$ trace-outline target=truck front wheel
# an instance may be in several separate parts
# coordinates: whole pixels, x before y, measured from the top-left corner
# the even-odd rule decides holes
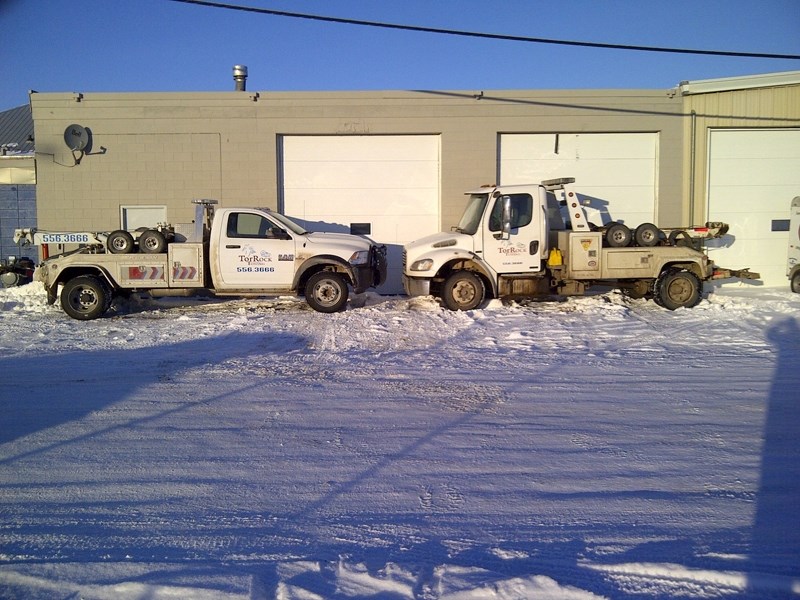
[[[698,304],[701,298],[701,283],[697,276],[688,271],[680,271],[672,270],[663,275],[659,280],[657,284],[656,296],[659,304],[664,307],[670,310],[675,310],[682,307],[690,308]]]
[[[792,275],[791,284],[791,288],[792,292],[796,293],[800,293],[800,270]]]
[[[310,307],[318,312],[329,313],[337,312],[343,309],[348,299],[349,291],[347,283],[341,274],[335,272],[321,271],[311,276],[305,287],[305,298]]]
[[[441,298],[446,307],[451,310],[471,310],[476,308],[484,301],[485,289],[483,282],[479,276],[470,271],[456,271],[447,278],[444,283],[441,292]]]
[[[61,305],[63,309],[70,317],[80,320],[91,320],[100,316],[109,308],[111,301],[111,292],[103,282],[94,276],[80,276],[66,282],[61,292]]]

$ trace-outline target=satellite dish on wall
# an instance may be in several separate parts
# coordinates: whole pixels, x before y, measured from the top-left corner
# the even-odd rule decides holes
[[[82,126],[75,124],[71,124],[65,129],[64,138],[66,145],[73,151],[82,151],[86,149],[90,138],[87,129]]]

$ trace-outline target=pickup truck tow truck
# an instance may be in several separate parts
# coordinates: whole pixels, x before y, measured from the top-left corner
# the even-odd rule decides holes
[[[192,224],[164,225],[138,232],[46,232],[29,229],[14,232],[19,244],[73,244],[78,248],[43,260],[34,274],[35,280],[43,282],[51,305],[59,298],[63,310],[74,319],[87,320],[99,317],[107,311],[115,296],[133,292],[149,292],[152,296],[193,295],[203,292],[219,296],[268,296],[292,293],[302,295],[313,309],[327,314],[344,309],[351,287],[357,294],[381,284],[386,278],[386,249],[363,236],[308,232],[286,216],[268,209],[246,208],[215,208],[215,200],[195,200],[195,219]]]

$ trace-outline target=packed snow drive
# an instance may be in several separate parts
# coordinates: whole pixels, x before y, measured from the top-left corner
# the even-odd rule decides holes
[[[5,378],[0,394],[0,599],[415,599],[419,600],[536,599],[796,598],[800,593],[800,295],[744,284],[727,285],[691,309],[664,310],[651,302],[613,292],[552,302],[490,301],[472,310],[448,311],[431,297],[354,295],[343,312],[321,314],[294,297],[263,300],[119,299],[101,319],[77,322],[49,303],[42,283],[0,290],[0,360]]]

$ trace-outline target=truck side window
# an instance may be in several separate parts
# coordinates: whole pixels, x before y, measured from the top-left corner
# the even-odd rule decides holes
[[[533,202],[532,197],[528,194],[511,194],[511,229],[528,226],[531,223],[533,210]],[[493,206],[489,221],[489,227],[490,231],[500,231],[502,228],[502,198],[498,196]]]
[[[227,236],[230,238],[265,238],[269,237],[269,230],[275,226],[269,220],[260,215],[251,213],[230,213],[228,217],[227,230]]]

